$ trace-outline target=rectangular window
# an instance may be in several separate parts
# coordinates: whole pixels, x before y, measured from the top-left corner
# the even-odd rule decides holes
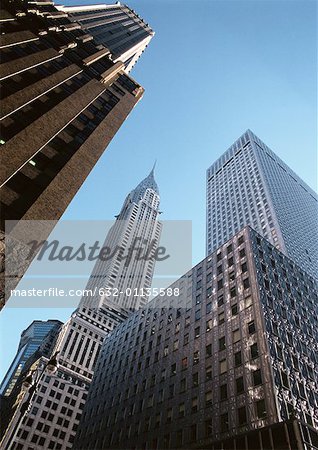
[[[225,350],[226,346],[225,337],[224,335],[223,337],[219,338],[219,351]]]
[[[206,347],[206,357],[208,357],[212,356],[212,344],[208,344]]]
[[[193,399],[192,397],[191,406],[191,412],[194,413],[198,411],[198,397],[194,397]]]
[[[223,432],[227,431],[229,427],[228,414],[229,413],[225,413],[220,416],[220,426],[221,432]]]
[[[239,408],[238,407],[237,413],[238,411],[238,422],[240,426],[246,424],[247,422],[247,417],[246,408],[247,407],[243,406]]]
[[[240,341],[240,331],[241,330],[238,329],[234,330],[232,334],[233,338],[233,343],[237,343],[236,342]]]
[[[236,392],[238,395],[242,393],[243,391],[244,393],[244,384],[243,377],[240,377],[236,379]]]
[[[179,403],[179,417],[184,417],[185,413],[185,403],[181,403],[180,405]]]
[[[199,376],[198,372],[194,373],[193,372],[192,379],[192,386],[194,387],[198,386],[199,382]]]
[[[250,335],[255,333],[256,332],[256,328],[254,320],[253,320],[249,322],[248,325],[248,332]]]
[[[226,359],[224,359],[220,361],[220,374],[222,374],[226,372],[227,370],[227,363]]]
[[[212,419],[209,419],[205,421],[205,436],[208,437],[212,436],[213,432],[213,428]]]
[[[241,365],[242,363],[242,355],[241,351],[239,351],[234,354],[234,361],[235,367],[237,367]]]
[[[257,343],[255,343],[250,346],[250,354],[252,359],[257,358],[259,356],[258,347]]]
[[[227,394],[227,384],[224,384],[220,386],[220,399],[221,401],[226,400],[228,395]]]
[[[182,369],[186,369],[188,366],[188,358],[186,357],[182,359],[181,364]]]
[[[199,362],[199,351],[195,351],[193,355],[193,364],[198,364]]]
[[[212,406],[212,401],[213,397],[212,395],[212,391],[210,390],[211,391],[207,391],[205,395],[205,403],[206,407]]]
[[[261,370],[259,369],[256,370],[252,372],[253,381],[253,385],[256,386],[261,385],[262,383],[262,379]]]
[[[209,319],[206,323],[206,330],[207,332],[211,331],[212,327],[212,319]]]
[[[210,381],[212,378],[212,366],[210,365],[211,366],[207,366],[206,369],[206,381]]]
[[[266,411],[265,400],[263,399],[256,402],[256,413],[258,418],[260,419],[265,418],[267,414]]]

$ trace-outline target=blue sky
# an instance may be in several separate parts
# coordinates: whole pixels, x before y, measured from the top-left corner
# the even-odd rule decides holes
[[[248,127],[284,160],[303,179],[316,190],[317,173],[316,154],[317,131],[316,124],[316,79],[317,73],[316,40],[317,25],[316,2],[307,0],[295,1],[251,0],[247,1],[181,0],[126,0],[128,4],[152,26],[156,34],[131,74],[145,89],[145,96],[128,118],[64,214],[64,219],[111,219],[117,214],[126,195],[150,170],[157,158],[156,176],[161,196],[162,219],[189,219],[193,221],[193,263],[197,263],[205,255],[205,171]],[[34,319],[68,319],[71,309],[25,309],[5,308],[0,318],[2,363],[0,370],[1,379],[15,353],[21,332]],[[85,4],[89,1],[77,1],[73,4]]]

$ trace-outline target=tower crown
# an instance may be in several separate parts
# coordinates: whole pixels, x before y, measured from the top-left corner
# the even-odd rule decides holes
[[[139,183],[137,187],[131,192],[131,201],[135,203],[138,203],[144,196],[147,189],[152,189],[158,196],[159,194],[159,189],[154,177],[154,175],[155,163],[152,169],[147,177]]]

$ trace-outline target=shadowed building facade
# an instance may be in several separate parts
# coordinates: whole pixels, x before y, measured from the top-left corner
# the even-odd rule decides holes
[[[125,73],[125,62],[120,61],[120,56],[127,57],[126,52],[116,54],[116,63],[107,45],[108,37],[104,37],[101,44],[80,23],[72,21],[67,12],[57,9],[52,2],[14,2],[3,2],[0,20],[2,33],[0,38],[1,56],[0,74],[1,94],[0,138],[2,162],[0,171],[1,215],[1,230],[4,230],[5,220],[19,220],[54,221],[59,219],[128,115],[143,95],[143,88]],[[137,43],[125,40],[126,51]],[[47,227],[40,237],[45,240],[50,231]],[[39,238],[39,230],[30,236],[30,240]],[[99,32],[108,30],[108,24],[98,27]],[[149,41],[154,33],[147,32]],[[125,6],[123,14],[127,14],[129,9]],[[115,48],[115,40],[110,46]],[[26,270],[22,266],[21,274]],[[102,5],[98,8],[108,8]],[[27,232],[32,232],[32,226]]]
[[[317,356],[314,350],[317,345],[317,287],[314,279],[252,229],[247,226],[171,286],[179,291],[179,295],[158,297],[119,326],[103,344],[74,445],[74,449],[171,449],[180,448],[265,450],[282,449],[312,449],[317,439],[317,374],[314,368],[317,362]]]
[[[316,277],[318,272],[318,217],[317,194],[302,180],[270,149],[252,131],[248,130],[207,170],[207,228],[206,249],[208,254],[215,250],[245,225],[249,225],[295,261],[299,265],[310,274]]]

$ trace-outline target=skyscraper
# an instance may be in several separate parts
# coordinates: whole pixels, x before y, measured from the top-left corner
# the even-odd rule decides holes
[[[122,34],[114,36],[110,43],[111,30],[107,21],[98,27],[97,41],[80,23],[72,21],[67,12],[57,9],[52,2],[6,2],[2,6],[0,47],[1,51],[0,77],[2,98],[0,139],[2,162],[0,171],[1,203],[1,239],[6,220],[58,220],[128,115],[143,95],[143,88],[125,73],[125,66],[133,64],[145,42],[150,40],[153,34],[145,24],[148,38],[138,47],[134,30],[122,41]],[[114,5],[123,14],[133,15],[128,8]],[[107,45],[114,49],[119,50],[113,56]],[[42,238],[46,239],[50,230],[46,229]],[[106,10],[110,13],[106,4],[97,6]],[[138,18],[134,18],[137,22],[144,23]],[[116,46],[120,43],[121,50]]]
[[[6,396],[10,395],[15,385],[17,380],[21,373],[27,360],[37,351],[49,333],[53,330],[57,333],[62,324],[63,323],[57,320],[52,320],[44,321],[36,320],[31,323],[27,329],[22,332],[17,352],[15,357],[2,382],[0,386],[0,394]]]
[[[124,321],[137,309],[148,301],[148,297],[141,292],[151,285],[154,268],[154,259],[138,260],[133,257],[126,265],[126,260],[121,261],[114,257],[107,261],[98,260],[90,277],[86,290],[93,290],[97,287],[96,296],[83,297],[78,308],[62,328],[52,353],[59,351],[59,369],[56,376],[43,375],[29,411],[18,430],[13,450],[46,448],[68,449],[72,447],[76,431],[86,399],[89,386],[93,377],[96,362],[102,343],[115,328]],[[158,220],[159,214],[159,190],[154,178],[154,168],[149,175],[129,193],[117,218],[106,238],[104,245],[109,245],[112,249],[119,245],[127,252],[137,238],[152,244],[151,250],[155,251],[159,243],[161,224]],[[123,293],[115,297],[99,296],[99,287],[114,289]],[[46,360],[43,356],[36,363],[37,368],[43,366]]]
[[[81,303],[90,307],[99,307],[105,304],[115,304],[129,311],[138,309],[147,303],[146,289],[151,287],[155,262],[153,256],[159,242],[162,225],[158,220],[159,216],[159,206],[160,200],[158,187],[154,177],[154,166],[148,176],[137,185],[127,196],[114,224],[108,234],[103,246],[113,251],[117,248],[122,250],[106,261],[98,260],[95,266],[87,286],[88,291],[97,288],[103,288],[111,293],[116,287],[116,295],[104,295],[93,298],[83,298]],[[135,252],[138,248],[143,249],[143,255],[149,252],[148,257],[138,258]]]
[[[174,449],[179,448],[261,450],[307,450],[316,448],[318,421],[316,410],[318,401],[316,364],[317,328],[316,324],[317,282],[286,256],[249,227],[245,227],[171,286],[174,296],[157,297],[118,327],[103,344],[74,445],[74,449]]]
[[[122,61],[125,65],[125,71],[128,73],[133,67],[149,43],[154,34],[153,30],[150,27],[138,14],[127,6],[117,2],[116,4],[106,5],[101,4],[82,6],[57,6],[57,9],[67,13],[71,21],[80,23],[83,28],[92,35],[97,43],[104,45],[111,51],[113,62]]]
[[[255,135],[248,129],[207,171],[207,238],[206,249],[208,254],[220,246],[245,225],[249,225],[257,231],[298,264],[311,275],[316,276],[318,272],[318,219],[317,196],[315,192],[289,168],[286,164]]]

